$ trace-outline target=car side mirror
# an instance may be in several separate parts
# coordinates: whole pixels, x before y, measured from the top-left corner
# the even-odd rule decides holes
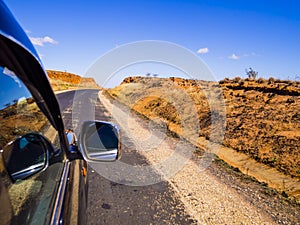
[[[120,133],[118,126],[108,122],[96,121],[85,121],[82,125],[78,140],[79,147],[82,154],[86,161],[92,162],[114,161],[120,158],[121,154],[121,150]]]
[[[48,165],[48,151],[45,144],[45,138],[39,134],[35,133],[29,133],[25,135],[18,138],[4,147],[2,155],[3,155],[4,163],[7,171],[11,178],[13,182],[24,179],[37,173],[45,169]]]

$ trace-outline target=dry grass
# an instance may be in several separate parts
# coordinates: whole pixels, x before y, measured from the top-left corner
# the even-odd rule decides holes
[[[121,85],[109,90],[110,95],[129,106],[133,109],[151,119],[157,117],[164,121],[169,129],[179,134],[192,139],[202,136],[211,141],[221,143],[225,146],[232,148],[239,152],[243,152],[259,162],[266,164],[294,177],[300,177],[300,154],[299,150],[300,144],[300,115],[299,111],[300,105],[300,82],[282,81],[272,79],[266,80],[262,79],[254,80],[236,78],[232,80],[226,79],[218,83],[172,78],[167,79],[158,78],[132,77],[124,80]]]

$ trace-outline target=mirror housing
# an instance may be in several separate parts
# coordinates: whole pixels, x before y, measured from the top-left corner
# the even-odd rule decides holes
[[[79,148],[82,154],[86,161],[91,162],[104,162],[115,161],[121,157],[121,152],[120,131],[117,125],[108,122],[98,121],[86,121],[82,124],[78,142]]]
[[[11,142],[4,147],[2,155],[3,155],[4,163],[7,171],[13,182],[15,182],[18,180],[22,180],[31,176],[47,168],[49,159],[47,146],[45,142],[47,140],[39,134],[35,133],[29,133],[22,136]]]

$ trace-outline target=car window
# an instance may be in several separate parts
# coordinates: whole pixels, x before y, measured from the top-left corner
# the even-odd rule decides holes
[[[1,221],[1,224],[43,224],[50,219],[56,191],[58,187],[63,165],[62,160],[63,158],[60,149],[58,134],[44,114],[43,114],[30,93],[22,81],[12,71],[7,68],[0,66],[0,143],[1,154],[0,165],[0,200],[5,202],[5,208],[0,207],[0,216],[4,215],[5,221]],[[43,171],[25,179],[19,179],[13,182],[9,178],[7,167],[14,173],[24,167],[33,163],[29,161],[31,155],[37,155],[35,164],[43,163],[43,152],[35,150],[40,148],[41,143],[34,143],[29,141],[34,134],[38,134],[45,139],[43,148],[47,149],[48,158],[49,160],[47,168]],[[19,153],[14,155],[14,163],[6,164],[4,154],[10,154],[12,149],[18,149]]]

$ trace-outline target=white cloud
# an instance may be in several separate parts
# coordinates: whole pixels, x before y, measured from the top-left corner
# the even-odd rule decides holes
[[[230,59],[237,60],[242,58],[253,57],[260,56],[254,52],[250,52],[252,53],[247,53],[240,55],[233,54],[228,57]]]
[[[229,59],[237,60],[241,58],[235,54],[233,54],[229,56]]]
[[[55,44],[59,43],[50,37],[48,36],[44,36],[46,37],[30,37],[31,42],[35,45],[40,46],[44,46],[45,43]]]
[[[199,54],[207,54],[209,51],[209,49],[207,48],[201,48],[196,52]]]
[[[246,53],[242,56],[244,57],[248,57],[255,56],[259,56],[254,52],[250,53],[251,54]]]

